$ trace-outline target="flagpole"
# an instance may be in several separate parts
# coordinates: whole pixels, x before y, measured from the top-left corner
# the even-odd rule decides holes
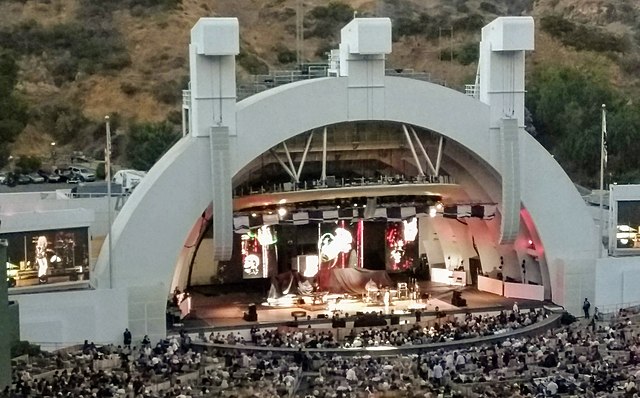
[[[600,217],[598,242],[599,246],[600,257],[604,257],[606,250],[604,247],[602,239],[605,221],[604,218],[603,195],[604,187],[604,175],[606,164],[606,160],[607,154],[605,145],[606,129],[606,105],[602,103],[602,115],[601,138],[600,170],[599,204]]]

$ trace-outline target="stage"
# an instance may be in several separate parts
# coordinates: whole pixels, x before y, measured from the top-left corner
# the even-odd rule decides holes
[[[540,308],[546,303],[538,301],[511,299],[478,290],[471,286],[463,287],[431,282],[419,282],[421,292],[430,294],[429,300],[393,300],[387,308],[381,303],[366,304],[360,297],[349,295],[331,295],[328,303],[314,304],[305,297],[303,305],[297,302],[298,297],[292,297],[292,301],[288,304],[283,301],[278,305],[269,305],[265,292],[237,292],[221,294],[217,286],[206,286],[193,288],[189,299],[190,313],[181,322],[174,325],[173,329],[198,330],[196,329],[217,330],[248,328],[256,324],[263,326],[274,326],[296,320],[291,313],[298,312],[297,320],[301,324],[328,323],[335,312],[341,318],[355,316],[359,313],[375,312],[387,315],[397,315],[407,319],[414,318],[412,310],[419,308],[422,314],[435,313],[437,306],[439,311],[450,312],[468,311],[473,312],[492,311],[512,308],[515,300],[520,309],[533,308]],[[257,322],[244,321],[243,316],[251,304],[255,304],[257,311]],[[460,292],[468,305],[464,307],[456,307],[450,303],[454,292]],[[307,316],[312,318],[307,322]]]

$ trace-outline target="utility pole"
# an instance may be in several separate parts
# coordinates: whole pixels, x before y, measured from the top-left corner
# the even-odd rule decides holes
[[[112,232],[112,215],[111,192],[111,140],[110,121],[110,117],[105,115],[106,127],[106,138],[105,161],[105,174],[107,182],[108,228],[108,246],[109,288],[112,288],[113,284],[112,265],[112,243],[113,239]]]
[[[302,64],[304,60],[303,50],[304,34],[304,7],[303,0],[297,0],[296,7],[296,60],[298,67]]]

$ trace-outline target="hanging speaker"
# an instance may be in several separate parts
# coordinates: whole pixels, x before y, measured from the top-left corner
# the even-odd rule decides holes
[[[375,217],[375,213],[377,208],[377,199],[378,198],[375,197],[371,198],[367,198],[366,208],[364,209],[364,213],[363,215],[364,219],[370,219]]]

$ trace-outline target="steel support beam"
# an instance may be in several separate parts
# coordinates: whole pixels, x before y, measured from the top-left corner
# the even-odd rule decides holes
[[[304,164],[311,144],[313,136],[313,131],[311,131],[307,140],[304,152],[303,153],[301,161],[299,165],[298,170],[296,176],[296,181],[299,181]]]
[[[410,128],[417,143],[423,155],[426,159],[428,165],[432,173],[437,176],[438,174],[436,168],[434,168],[433,164],[424,147],[413,127],[410,127]]]
[[[416,165],[418,169],[418,175],[422,177],[425,176],[424,172],[421,165],[416,152],[411,138],[407,129],[406,125],[403,124],[402,127],[405,134],[405,136],[414,159],[416,163]]]

